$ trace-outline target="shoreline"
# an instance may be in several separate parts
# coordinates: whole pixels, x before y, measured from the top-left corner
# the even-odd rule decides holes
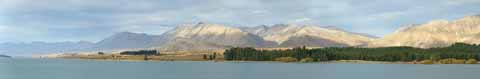
[[[46,57],[44,58],[63,59],[72,59],[89,60],[110,61],[195,61],[216,62],[240,62],[238,63],[247,62],[264,62],[271,63],[269,62],[280,63],[328,63],[326,64],[333,63],[338,63],[359,64],[468,64],[466,63],[443,63],[439,61],[433,61],[430,63],[425,63],[421,61],[377,61],[357,60],[340,60],[320,61],[316,62],[312,61],[305,61],[307,62],[301,61],[292,61],[288,62],[280,61],[252,61],[232,60],[225,60],[222,55],[217,55],[219,56],[213,59],[206,59],[205,60],[204,55],[192,55],[176,54],[156,55],[149,56],[133,55],[118,55],[112,54],[110,55],[66,55],[54,57]],[[477,63],[479,63],[478,60]]]
[[[272,61],[237,61],[219,60],[139,60],[121,59],[94,59],[76,58],[44,58],[47,59],[66,59],[81,60],[85,60],[104,61],[113,61],[138,62],[212,62],[221,63],[225,62],[240,63],[310,63],[329,64],[420,64],[422,63],[411,61],[413,62],[397,62],[379,61],[374,61],[356,60],[336,60],[330,61],[312,62],[290,62]],[[430,64],[423,64],[426,65],[432,65]],[[434,63],[437,64],[441,64],[439,63]]]

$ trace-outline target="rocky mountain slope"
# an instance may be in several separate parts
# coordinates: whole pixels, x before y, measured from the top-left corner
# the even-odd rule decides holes
[[[286,24],[276,24],[278,25],[266,26],[262,26],[249,28],[245,28],[246,31],[259,36],[266,40],[276,42],[278,46],[283,47],[291,47],[304,45],[316,47],[327,47],[350,46],[357,46],[365,44],[373,40],[373,38],[356,33],[348,32],[338,28],[330,27],[323,27],[311,25],[306,25]]]
[[[460,19],[452,21],[442,20],[435,20],[425,24],[420,24],[407,26],[400,29],[393,34],[387,36],[383,38],[370,43],[369,46],[372,47],[398,46],[409,46],[423,48],[439,47],[443,47],[448,46],[456,42],[461,42],[473,44],[480,44],[480,16],[478,15],[476,16],[470,16],[464,17]]]
[[[182,49],[196,49],[215,48],[238,47],[267,47],[272,45],[274,43],[267,41],[263,40],[262,38],[247,32],[245,32],[237,28],[227,26],[216,24],[199,23],[197,24],[187,24],[181,25],[176,28],[173,30],[167,32],[162,35],[167,41],[168,42],[161,47],[163,47],[167,48]]]

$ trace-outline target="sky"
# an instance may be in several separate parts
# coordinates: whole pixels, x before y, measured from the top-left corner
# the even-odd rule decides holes
[[[152,34],[160,34],[180,24],[204,22],[240,26],[256,26],[264,24],[310,24],[322,26],[335,26],[353,32],[364,33],[381,37],[392,33],[400,27],[412,24],[419,24],[438,19],[454,20],[466,16],[480,14],[480,0],[0,0],[0,43],[11,42],[23,42],[42,41],[51,42],[74,41],[88,41],[95,42],[107,37],[115,33],[127,31],[132,32]]]

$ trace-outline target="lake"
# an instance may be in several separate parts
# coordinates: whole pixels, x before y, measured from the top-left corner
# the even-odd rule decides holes
[[[285,63],[263,62],[205,62],[183,61],[111,61],[62,59],[30,59],[26,58],[8,59],[2,58],[0,61],[0,79],[476,79],[480,78],[480,65],[430,65],[408,64],[347,64],[325,63]]]

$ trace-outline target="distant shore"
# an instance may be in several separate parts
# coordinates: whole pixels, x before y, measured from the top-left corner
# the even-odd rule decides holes
[[[389,62],[377,61],[373,61],[355,60],[338,60],[334,61],[330,61],[314,62],[307,62],[310,63],[320,63],[331,64],[338,63],[355,64],[419,64],[421,63],[411,62]],[[218,60],[193,60],[175,59],[163,59],[161,60],[147,60],[148,61],[203,61],[220,62],[246,62],[244,63],[253,62],[266,62],[283,63],[287,63],[287,62],[275,61],[236,61]],[[146,60],[132,59],[103,59],[81,58],[60,58],[63,59],[74,59],[91,60],[108,61],[146,61]],[[290,63],[303,63],[301,62],[289,62]]]
[[[210,61],[209,59],[205,59],[203,55],[204,54],[174,54],[156,55],[147,56],[141,55],[125,55],[113,54],[110,54],[106,55],[64,55],[53,57],[46,57],[49,58],[54,58],[73,59],[86,59],[105,60],[143,60],[160,61]],[[222,56],[217,57],[219,58],[211,59],[212,60],[222,61],[224,60]]]
[[[214,59],[212,60],[204,59],[203,60],[202,55],[189,55],[191,56],[185,55],[173,55],[153,56],[148,56],[148,60],[144,60],[143,56],[116,56],[116,58],[111,56],[105,55],[91,55],[89,56],[69,56],[59,57],[57,58],[66,59],[82,59],[97,60],[116,61],[203,61],[222,62],[280,62],[282,61],[228,61],[223,59],[223,57]],[[418,61],[404,62],[398,61],[394,62],[380,61],[375,61],[355,60],[333,60],[335,61],[331,61],[311,62],[289,62],[292,63],[338,63],[357,64],[424,64]],[[440,63],[432,63],[435,64],[442,64]],[[285,63],[285,62],[281,62],[283,63]]]
[[[78,53],[74,54],[56,54],[55,56],[51,57],[44,57],[47,58],[51,58],[72,59],[82,59],[99,60],[103,60],[124,61],[203,61],[224,62],[282,62],[286,62],[281,60],[280,61],[276,60],[277,61],[252,61],[232,60],[225,60],[223,54],[216,54],[219,55],[214,58],[209,58],[207,57],[212,55],[212,53],[175,53],[169,54],[151,55],[145,56],[147,55],[132,55],[110,54],[106,54],[90,53],[86,54],[86,53],[81,54]],[[293,61],[289,61],[289,63],[344,63],[363,64],[467,64],[465,63],[444,63],[445,61],[446,60],[432,61],[428,62],[422,61],[378,61],[356,60],[342,60],[320,61],[308,61],[297,60]],[[454,59],[446,59],[451,62],[456,60]]]

